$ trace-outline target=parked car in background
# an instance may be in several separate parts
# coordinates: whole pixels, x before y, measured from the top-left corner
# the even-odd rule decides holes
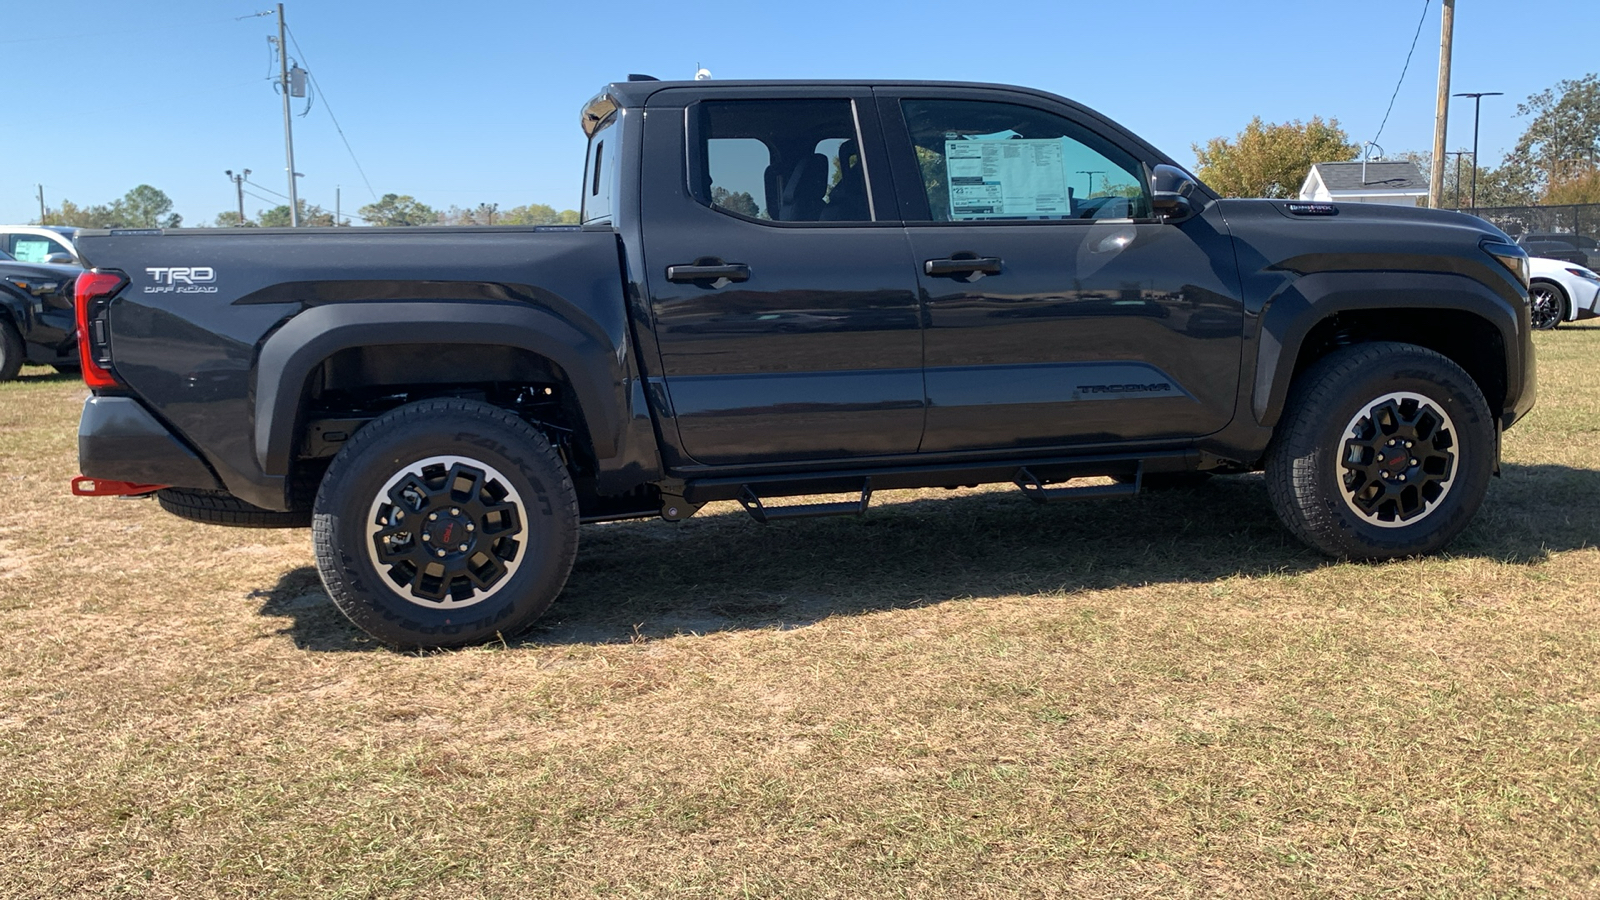
[[[1516,241],[1530,256],[1551,259],[1586,267],[1589,263],[1588,254],[1578,248],[1572,243],[1561,240],[1534,240],[1525,235]]]
[[[78,361],[73,299],[76,279],[83,271],[80,266],[21,262],[0,250],[0,382],[14,379],[24,362],[51,365],[63,370],[76,369]]]
[[[1543,330],[1553,329],[1564,321],[1572,321],[1600,316],[1600,275],[1588,268],[1557,259],[1533,257],[1530,261],[1530,315],[1532,327]]]
[[[76,245],[76,237],[81,229],[67,226],[47,226],[3,225],[0,229],[0,250],[19,262],[73,265],[81,266],[80,257]]]

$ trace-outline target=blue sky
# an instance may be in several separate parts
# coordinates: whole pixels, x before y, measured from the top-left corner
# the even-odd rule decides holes
[[[331,209],[339,185],[346,213],[386,192],[410,194],[435,207],[535,203],[576,207],[584,148],[577,109],[603,84],[632,72],[687,78],[701,65],[720,78],[920,78],[1010,82],[1052,90],[1098,109],[1191,165],[1190,143],[1238,132],[1255,114],[1270,122],[1331,115],[1362,142],[1377,132],[1423,10],[1423,0],[1051,2],[659,3],[289,0],[286,15],[301,52],[293,52],[325,91],[294,131],[302,197]],[[286,190],[280,105],[267,79],[273,17],[233,20],[272,7],[262,0],[59,0],[0,3],[0,65],[9,88],[0,128],[0,223],[38,218],[35,184],[43,183],[47,202],[104,203],[145,182],[167,191],[189,224],[203,224],[235,203],[224,169],[250,168],[261,199],[245,198],[252,214]],[[1480,142],[1485,163],[1496,162],[1527,123],[1514,117],[1516,104],[1530,93],[1599,69],[1600,3],[1593,0],[1458,0],[1453,91],[1505,91],[1484,101]],[[1440,1],[1432,0],[1406,77],[1379,143],[1391,154],[1431,147]],[[1456,100],[1452,109],[1450,146],[1471,146],[1471,101]],[[366,174],[363,180],[327,114],[331,107]]]

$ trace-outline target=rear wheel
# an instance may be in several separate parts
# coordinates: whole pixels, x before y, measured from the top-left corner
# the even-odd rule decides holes
[[[475,401],[448,399],[415,403],[386,413],[356,432],[330,465],[314,503],[313,536],[319,572],[335,604],[359,627],[381,641],[407,649],[458,646],[520,633],[548,608],[564,586],[576,553],[579,516],[575,491],[560,457],[540,432],[510,412]]]
[[[25,360],[25,346],[19,333],[10,322],[0,321],[0,382],[12,380],[17,376]]]
[[[1551,282],[1535,281],[1529,286],[1530,316],[1532,327],[1539,330],[1550,330],[1556,328],[1567,316],[1567,298],[1561,287]]]
[[[1400,343],[1373,343],[1344,348],[1317,362],[1297,380],[1266,460],[1266,481],[1275,510],[1286,526],[1305,543],[1331,556],[1361,559],[1382,559],[1434,553],[1463,531],[1483,499],[1495,462],[1495,434],[1489,409],[1476,383],[1454,362],[1431,350]]]

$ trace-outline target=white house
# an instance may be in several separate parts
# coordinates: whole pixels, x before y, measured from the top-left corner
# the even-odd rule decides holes
[[[1298,200],[1329,202],[1333,201],[1379,203],[1408,206],[1426,206],[1429,182],[1413,162],[1406,161],[1352,161],[1314,163],[1299,191]]]

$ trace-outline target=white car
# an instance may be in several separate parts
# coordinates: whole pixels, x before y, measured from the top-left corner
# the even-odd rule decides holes
[[[0,250],[10,255],[20,262],[57,264],[82,265],[74,242],[79,229],[74,227],[53,226],[0,225]]]
[[[1530,283],[1529,292],[1532,327],[1541,330],[1553,329],[1563,321],[1572,321],[1600,316],[1600,274],[1573,263],[1552,259],[1535,257],[1530,259]]]

